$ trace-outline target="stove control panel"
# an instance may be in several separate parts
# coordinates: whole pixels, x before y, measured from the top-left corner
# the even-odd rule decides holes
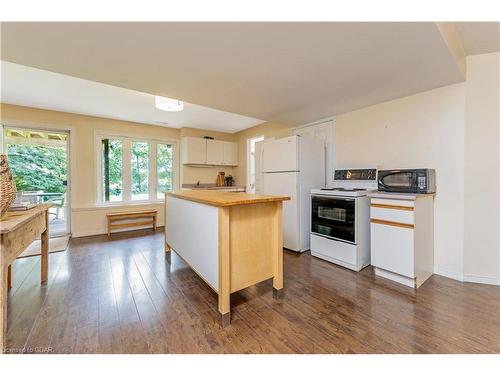
[[[377,169],[346,169],[344,170],[335,170],[334,176],[334,180],[339,181],[375,181],[377,177]]]

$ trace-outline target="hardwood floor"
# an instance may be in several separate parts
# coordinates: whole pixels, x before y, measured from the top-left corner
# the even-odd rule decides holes
[[[282,302],[272,299],[272,281],[267,281],[231,295],[232,324],[223,330],[218,326],[217,295],[173,252],[169,260],[163,249],[163,232],[138,231],[124,234],[91,237],[71,240],[69,251],[49,255],[49,280],[46,286],[39,285],[39,256],[15,261],[13,287],[10,291],[7,342],[8,352],[96,353],[500,353],[500,287],[460,282],[433,275],[417,292],[374,276],[371,267],[356,273],[312,257],[307,253],[300,255],[285,251],[285,293]]]

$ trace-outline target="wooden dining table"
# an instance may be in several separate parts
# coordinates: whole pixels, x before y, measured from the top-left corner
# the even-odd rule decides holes
[[[15,259],[34,241],[39,238],[41,239],[41,284],[46,283],[48,276],[48,237],[49,233],[48,216],[48,211],[52,204],[48,203],[38,205],[26,211],[17,211],[9,212],[0,221],[0,298],[0,346],[1,352],[5,352],[6,346],[7,310],[7,305],[8,289],[12,275],[11,270],[11,266]]]

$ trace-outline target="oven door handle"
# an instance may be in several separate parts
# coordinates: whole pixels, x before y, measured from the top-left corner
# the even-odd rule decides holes
[[[355,198],[344,197],[336,196],[329,195],[311,194],[311,197],[315,197],[323,199],[327,199],[331,201],[335,200],[350,201],[355,201]]]

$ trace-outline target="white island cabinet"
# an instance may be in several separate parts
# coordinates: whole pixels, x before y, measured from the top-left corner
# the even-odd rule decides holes
[[[434,261],[433,236],[434,225],[433,214],[433,204],[434,194],[403,194],[378,192],[369,194],[371,201],[370,206],[371,228],[371,263],[374,267],[375,275],[387,278],[413,288],[417,288],[433,274]]]
[[[218,295],[218,308],[221,315],[221,325],[224,326],[230,323],[230,294],[268,279],[273,279],[273,294],[277,299],[282,294],[283,282],[283,256],[282,203],[290,198],[286,196],[268,196],[240,193],[200,190],[166,193],[166,251],[174,250]]]

